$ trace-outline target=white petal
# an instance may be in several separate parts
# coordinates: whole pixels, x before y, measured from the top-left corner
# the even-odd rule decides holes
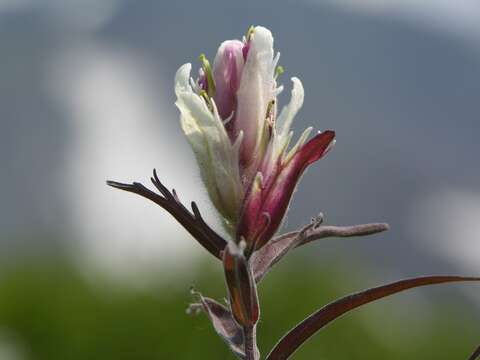
[[[288,105],[283,108],[277,120],[279,131],[281,137],[286,137],[290,130],[290,128],[294,118],[303,104],[304,98],[304,90],[303,86],[301,82],[298,78],[294,77],[292,79],[293,85],[291,93],[291,99]]]
[[[190,85],[189,82],[191,69],[192,65],[189,63],[187,63],[183,65],[177,70],[175,77],[175,94],[178,96],[179,93],[183,92],[187,92],[192,90]]]
[[[269,144],[267,155],[269,155],[267,160],[273,165],[279,156],[284,156],[288,159],[294,154],[303,143],[312,129],[306,129],[295,146],[285,155],[285,153],[293,134],[290,128],[294,118],[303,104],[304,96],[304,90],[301,81],[295,77],[291,79],[293,83],[291,94],[291,99],[288,105],[283,108],[276,122],[276,129],[274,129],[274,135]]]

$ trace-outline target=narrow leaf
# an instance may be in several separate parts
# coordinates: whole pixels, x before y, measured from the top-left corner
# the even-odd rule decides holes
[[[471,281],[480,281],[480,277],[446,276],[426,276],[402,280],[396,282],[366,290],[346,296],[327,305],[317,311],[304,320],[286,334],[273,349],[268,356],[266,360],[280,360],[287,359],[307,340],[318,331],[330,323],[344,314],[356,308],[374,301],[397,293],[412,288],[429,285],[452,282]]]
[[[243,329],[236,323],[229,309],[225,306],[210,298],[198,294],[202,308],[208,316],[216,332],[227,344],[235,355],[241,359],[245,359]]]
[[[385,231],[389,229],[388,224],[382,223],[363,224],[350,226],[330,226],[322,225],[323,217],[323,213],[317,217],[312,219],[311,223],[299,230],[281,235],[274,238],[252,255],[251,260],[255,281],[259,283],[275,264],[281,260],[288,252],[295,248],[316,240],[331,237],[347,237],[371,235]]]

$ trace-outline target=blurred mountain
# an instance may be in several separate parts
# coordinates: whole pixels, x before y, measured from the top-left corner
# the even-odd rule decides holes
[[[70,159],[64,157],[64,149],[76,136],[52,97],[48,68],[58,53],[91,43],[130,51],[158,66],[158,71],[172,76],[158,85],[167,96],[160,100],[171,104],[174,115],[173,74],[183,62],[195,62],[198,55],[204,51],[211,60],[219,43],[227,38],[241,37],[251,24],[265,25],[273,31],[285,70],[282,80],[286,88],[280,102],[285,103],[289,96],[291,76],[297,76],[303,81],[306,93],[305,104],[294,125],[298,135],[303,128],[311,125],[318,129],[336,129],[338,136],[337,146],[331,154],[308,172],[296,194],[285,227],[293,229],[321,210],[330,224],[388,221],[392,226],[390,233],[366,239],[340,241],[316,246],[311,256],[338,256],[341,260],[353,256],[364,261],[367,265],[405,274],[438,269],[447,271],[449,266],[427,250],[416,245],[423,240],[411,238],[410,215],[413,205],[428,196],[452,188],[479,192],[480,169],[478,165],[478,95],[480,91],[480,60],[478,49],[447,35],[428,31],[397,19],[374,17],[339,10],[330,6],[290,1],[279,4],[273,0],[227,3],[220,1],[186,2],[120,1],[111,18],[99,27],[87,30],[71,27],[41,7],[29,8],[0,15],[0,50],[3,56],[0,68],[0,111],[3,129],[0,133],[0,156],[2,167],[0,182],[0,244],[2,254],[19,254],[26,249],[59,249],[57,239],[69,233],[69,205],[62,195],[68,186],[59,180],[59,172]],[[172,153],[192,157],[180,133],[176,131],[171,138],[178,146]],[[34,235],[40,233],[54,234],[39,243]],[[191,186],[201,189],[199,181]]]

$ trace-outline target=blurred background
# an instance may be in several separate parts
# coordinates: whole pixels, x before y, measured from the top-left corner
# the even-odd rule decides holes
[[[260,348],[265,354],[286,330],[323,304],[348,293],[403,277],[424,274],[480,274],[480,188],[479,143],[476,132],[480,130],[480,3],[476,0],[312,0],[227,2],[218,0],[169,2],[149,0],[0,0],[0,291],[0,360],[63,359],[233,359],[222,342],[217,338],[205,316],[190,317],[185,314],[191,284],[206,295],[220,299],[225,296],[221,267],[160,208],[138,197],[106,187],[105,179],[147,182],[154,167],[167,187],[175,187],[185,202],[196,200],[209,222],[220,228],[204,191],[190,148],[182,135],[174,102],[173,75],[184,62],[195,63],[203,51],[212,61],[217,47],[224,39],[241,38],[251,24],[270,27],[286,73],[281,78],[286,88],[279,101],[285,105],[291,88],[290,77],[299,76],[306,91],[305,105],[294,123],[297,135],[307,126],[337,130],[337,147],[303,177],[283,230],[296,229],[322,210],[328,224],[345,225],[364,222],[388,221],[392,229],[387,233],[367,238],[326,240],[295,251],[260,286],[263,312],[259,330]],[[331,325],[293,356],[297,359],[464,359],[480,342],[480,288],[476,284],[422,288],[363,308]]]

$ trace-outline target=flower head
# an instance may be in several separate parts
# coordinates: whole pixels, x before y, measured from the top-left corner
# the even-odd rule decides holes
[[[223,42],[218,49],[212,68],[204,55],[200,57],[202,64],[197,82],[190,77],[191,65],[186,63],[177,72],[175,82],[176,104],[180,110],[182,127],[196,155],[202,177],[213,203],[223,219],[226,227],[238,242],[245,240],[247,255],[264,245],[276,232],[287,210],[289,202],[298,181],[307,167],[327,153],[334,143],[334,131],[320,132],[307,142],[311,128],[306,129],[294,146],[289,149],[289,144],[293,134],[290,129],[293,119],[303,104],[304,92],[300,79],[292,78],[293,86],[290,103],[277,115],[277,96],[284,88],[277,85],[277,77],[283,71],[278,65],[279,53],[275,54],[273,48],[273,37],[269,29],[259,26],[251,28],[243,40],[231,40]]]

